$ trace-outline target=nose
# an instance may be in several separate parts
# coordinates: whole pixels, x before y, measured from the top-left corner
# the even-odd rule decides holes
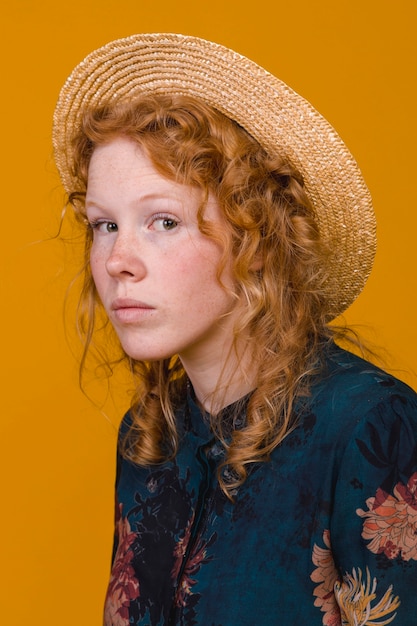
[[[125,279],[136,281],[141,280],[146,274],[146,270],[144,262],[140,255],[138,242],[132,237],[119,235],[115,240],[109,255],[105,263],[107,271],[110,276]]]

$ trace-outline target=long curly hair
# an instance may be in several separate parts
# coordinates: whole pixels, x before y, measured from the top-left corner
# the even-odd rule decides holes
[[[169,179],[201,189],[206,200],[210,192],[215,196],[226,221],[226,228],[219,229],[204,219],[204,200],[198,211],[199,229],[218,242],[223,253],[217,276],[231,259],[236,288],[234,294],[243,311],[234,330],[236,338],[244,332],[254,356],[255,388],[247,403],[245,425],[225,432],[221,411],[211,414],[212,428],[226,449],[225,460],[219,470],[219,482],[229,498],[245,480],[250,464],[267,460],[271,452],[295,425],[294,403],[307,395],[312,377],[320,370],[323,345],[331,339],[332,333],[328,325],[324,287],[326,279],[327,253],[320,239],[313,208],[304,188],[302,177],[284,158],[270,155],[239,125],[203,102],[188,97],[155,96],[124,103],[111,103],[85,112],[80,130],[74,138],[75,166],[73,174],[79,184],[68,197],[78,220],[86,224],[84,204],[90,158],[96,146],[121,136],[130,138],[141,146],[159,173]],[[125,355],[137,381],[131,410],[132,426],[122,445],[122,455],[141,465],[155,464],[175,456],[178,445],[175,411],[185,400],[187,377],[178,356],[155,362],[137,362]],[[85,349],[82,367],[98,325],[102,325],[102,307],[95,289],[88,262],[93,232],[87,226],[85,230],[85,273],[79,312],[79,326],[84,336]]]

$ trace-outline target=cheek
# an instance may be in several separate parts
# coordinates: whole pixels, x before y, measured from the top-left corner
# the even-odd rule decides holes
[[[224,272],[219,282],[217,271],[218,267],[218,258],[209,258],[206,256],[184,268],[183,277],[183,283],[184,287],[183,294],[187,296],[187,301],[192,303],[193,308],[204,315],[220,308],[223,312],[231,306],[234,300],[231,291],[233,291],[233,283],[228,272]]]
[[[210,291],[217,288],[219,286],[216,275],[217,275],[217,259],[203,254],[196,254],[183,262],[176,268],[177,274],[182,277],[182,281],[190,286],[201,291]],[[175,262],[172,267],[175,268]]]
[[[97,250],[94,246],[91,248],[89,261],[91,273],[92,276],[97,288],[98,288],[105,278],[106,274],[105,260],[105,256],[102,251]]]

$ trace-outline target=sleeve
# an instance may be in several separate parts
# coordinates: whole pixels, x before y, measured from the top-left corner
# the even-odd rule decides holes
[[[119,426],[116,459],[115,484],[114,521],[114,535],[111,562],[113,566],[116,555],[120,539],[120,532],[121,508],[118,496],[118,488],[120,479],[123,460],[120,451],[120,445],[123,439],[126,435],[131,425],[132,421],[131,415],[128,411],[124,416]]]
[[[370,408],[366,406],[363,418],[359,420],[339,460],[328,533],[325,539],[331,551],[338,577],[334,582],[334,594],[344,625],[385,625],[414,626],[417,622],[417,396],[405,386],[387,393]]]
[[[120,506],[118,500],[118,494],[117,489],[119,481],[120,476],[120,472],[122,459],[119,451],[117,451],[116,464],[115,490],[114,497],[114,533],[112,553],[111,564],[113,565],[118,547],[119,541],[119,522],[121,515],[120,510]]]

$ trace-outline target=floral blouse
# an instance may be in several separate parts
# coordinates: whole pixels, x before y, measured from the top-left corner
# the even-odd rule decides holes
[[[232,504],[219,488],[215,471],[225,451],[210,431],[207,419],[190,396],[177,417],[182,442],[174,461],[148,468],[139,467],[119,457],[117,475],[116,533],[112,572],[105,605],[104,626],[322,626],[383,626],[417,626],[417,395],[401,382],[348,352],[335,347],[329,355],[326,373],[313,389],[299,416],[298,425],[274,451],[269,461],[251,466],[247,479],[237,492]],[[121,425],[121,433],[125,433],[130,418],[128,413]]]

